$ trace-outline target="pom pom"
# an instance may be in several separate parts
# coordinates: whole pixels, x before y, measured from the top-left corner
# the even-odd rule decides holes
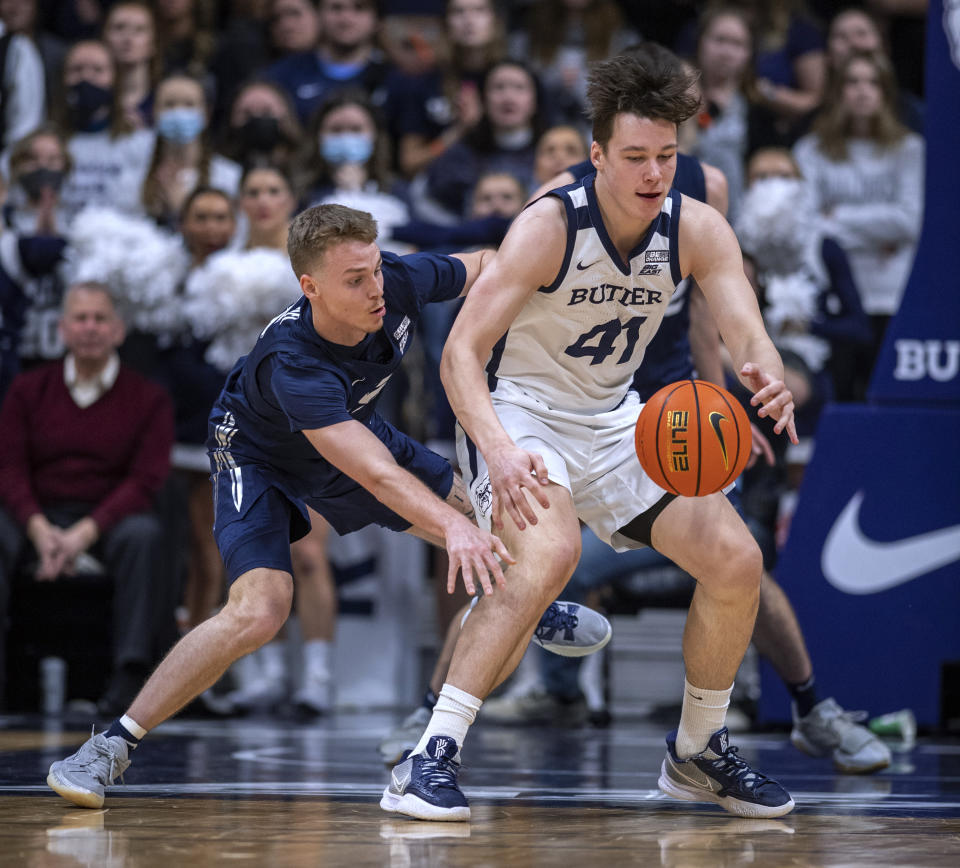
[[[189,258],[179,236],[161,229],[149,219],[134,217],[106,207],[87,207],[75,217],[67,237],[63,270],[65,282],[95,281],[107,284],[115,294],[125,320],[134,328],[160,335],[174,333],[182,328],[183,322],[177,296],[189,265]]]
[[[212,256],[201,267],[194,270],[187,279],[182,308],[193,334],[199,338],[210,340],[205,359],[221,370],[228,371],[239,357],[251,350],[265,325],[278,314],[301,297],[300,285],[285,254],[268,248],[257,248],[249,251],[223,251]]]
[[[810,267],[811,248],[819,242],[821,217],[815,211],[812,196],[806,183],[799,179],[769,178],[755,182],[742,197],[736,231],[743,251],[754,260],[759,271],[770,271],[787,274],[803,266]]]

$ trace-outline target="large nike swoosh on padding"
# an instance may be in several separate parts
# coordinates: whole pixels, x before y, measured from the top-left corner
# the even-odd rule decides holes
[[[868,594],[882,591],[927,574],[960,558],[960,525],[889,542],[878,542],[867,537],[860,528],[858,518],[864,492],[858,491],[838,517],[825,540],[821,562],[823,576],[837,589],[850,594]]]

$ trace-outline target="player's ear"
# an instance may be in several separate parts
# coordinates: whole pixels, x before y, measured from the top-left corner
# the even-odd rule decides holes
[[[590,152],[590,160],[593,166],[597,169],[599,169],[601,159],[603,155],[603,147],[595,140],[591,143]]]
[[[309,273],[305,273],[301,275],[299,280],[302,292],[309,298],[315,297],[318,293],[318,287],[317,283]]]

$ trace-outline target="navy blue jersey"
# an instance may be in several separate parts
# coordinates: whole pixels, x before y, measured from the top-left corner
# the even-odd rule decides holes
[[[644,402],[662,386],[678,380],[691,378],[694,372],[689,340],[689,306],[690,296],[689,279],[684,279],[677,287],[658,330],[647,347],[642,363],[635,373],[632,388]],[[704,171],[699,160],[685,154],[677,153],[677,166],[672,189],[703,202],[707,201]],[[596,171],[589,160],[567,168],[578,180]]]
[[[383,327],[350,348],[321,339],[313,327],[310,306],[305,296],[290,306],[265,327],[252,351],[235,364],[212,411],[206,445],[215,471],[251,464],[257,465],[287,494],[300,499],[328,497],[357,486],[321,456],[302,432],[353,419],[363,423],[376,434],[385,425],[375,410],[377,398],[409,348],[421,310],[429,302],[453,299],[463,291],[467,273],[461,260],[433,254],[415,254],[402,257],[383,252],[383,277],[386,312]]]

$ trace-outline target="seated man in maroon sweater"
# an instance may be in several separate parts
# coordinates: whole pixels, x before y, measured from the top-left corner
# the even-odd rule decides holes
[[[72,285],[65,295],[60,327],[67,353],[64,359],[16,376],[0,410],[0,599],[0,705],[5,674],[4,641],[11,585],[23,555],[35,555],[34,580],[51,581],[76,574],[85,559],[96,558],[114,582],[113,627],[113,673],[98,708],[106,716],[125,708],[140,685],[157,650],[153,646],[158,624],[157,601],[162,598],[164,540],[161,525],[153,510],[153,501],[168,475],[173,433],[173,406],[165,391],[120,364],[116,350],[124,338],[124,326],[107,287],[94,282]]]

